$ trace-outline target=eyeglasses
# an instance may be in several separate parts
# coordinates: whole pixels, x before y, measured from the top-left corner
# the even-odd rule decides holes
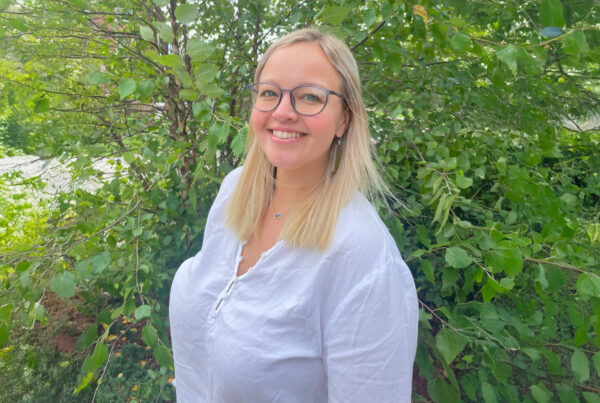
[[[305,85],[300,86],[290,89],[283,89],[276,85],[271,83],[260,83],[249,84],[248,89],[250,93],[253,107],[258,110],[265,112],[271,111],[277,108],[281,102],[284,92],[289,92],[292,106],[295,111],[300,115],[309,116],[316,115],[323,111],[328,101],[329,94],[337,96],[344,100],[343,96],[334,91],[315,86]]]

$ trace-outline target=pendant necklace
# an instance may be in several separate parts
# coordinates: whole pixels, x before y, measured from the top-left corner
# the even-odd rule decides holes
[[[273,215],[274,219],[278,220],[281,219],[282,215],[282,213],[280,212],[275,212]]]

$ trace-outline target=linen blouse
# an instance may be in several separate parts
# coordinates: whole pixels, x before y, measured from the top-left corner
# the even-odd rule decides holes
[[[414,281],[391,236],[371,204],[358,192],[341,212],[332,244],[325,252],[307,248],[293,248],[281,240],[262,255],[253,267],[238,278],[237,273],[243,245],[234,232],[223,224],[225,207],[241,172],[240,167],[226,176],[208,215],[202,250],[181,265],[173,280],[170,297],[170,324],[175,367],[176,396],[179,402],[238,403],[316,403],[327,402],[360,403],[409,402],[411,397],[412,372],[417,340],[418,307]]]

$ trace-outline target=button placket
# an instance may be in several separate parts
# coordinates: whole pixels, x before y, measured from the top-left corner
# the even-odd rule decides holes
[[[211,310],[209,317],[209,326],[213,322],[216,316],[222,307],[225,300],[232,290],[235,282],[235,278],[232,278],[227,284],[221,292],[218,297],[215,304]]]

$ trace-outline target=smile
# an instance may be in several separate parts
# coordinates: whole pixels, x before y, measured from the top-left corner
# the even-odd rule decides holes
[[[298,138],[302,136],[303,135],[302,133],[273,130],[272,133],[275,137],[282,139],[289,139]]]

